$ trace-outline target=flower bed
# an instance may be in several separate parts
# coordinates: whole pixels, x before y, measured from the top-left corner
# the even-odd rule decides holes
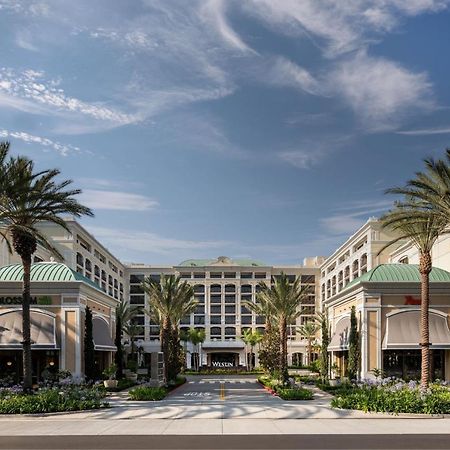
[[[142,401],[158,401],[163,399],[167,395],[168,391],[165,387],[152,387],[143,385],[137,387],[133,389],[129,392],[131,400]]]
[[[367,412],[408,413],[437,414],[450,414],[450,391],[449,387],[438,383],[431,384],[427,390],[422,390],[418,384],[413,381],[406,383],[400,380],[388,378],[383,380],[373,380],[357,384],[353,388],[339,391],[333,399],[331,405],[336,408],[361,410]]]
[[[258,377],[258,381],[271,391],[274,394],[278,396],[284,400],[311,400],[313,397],[313,392],[307,389],[300,387],[288,387],[284,386],[277,380],[266,375]]]
[[[102,390],[91,387],[73,385],[67,386],[44,387],[31,394],[23,394],[21,386],[14,386],[11,388],[0,388],[0,414],[27,414],[74,411],[97,409],[110,406],[107,402],[103,401],[105,394]]]

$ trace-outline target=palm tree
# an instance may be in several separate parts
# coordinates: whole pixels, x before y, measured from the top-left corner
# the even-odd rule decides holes
[[[288,377],[287,364],[287,324],[295,321],[302,313],[300,307],[303,301],[307,298],[308,292],[307,288],[301,288],[299,278],[296,278],[292,284],[286,275],[282,273],[279,277],[275,279],[270,287],[263,283],[260,284],[261,289],[258,295],[258,300],[267,304],[267,307],[273,315],[278,325],[280,341],[279,369],[282,383],[286,382]]]
[[[117,348],[115,355],[115,361],[117,368],[117,378],[123,378],[123,352],[122,341],[123,333],[128,324],[140,311],[140,307],[133,305],[128,305],[130,304],[122,299],[117,306],[116,309],[115,336],[115,344]]]
[[[248,363],[249,361],[249,371],[253,370],[253,355],[254,347],[262,340],[263,336],[259,331],[253,331],[250,329],[245,329],[241,337],[242,340],[245,344],[250,346],[250,357]]]
[[[189,341],[193,344],[194,348],[194,350],[197,355],[194,359],[194,368],[197,372],[199,369],[201,357],[200,359],[200,345],[204,342],[206,335],[205,331],[204,329],[200,329],[190,328],[188,332],[188,337]]]
[[[143,282],[143,289],[148,294],[150,308],[145,311],[151,318],[158,321],[160,325],[160,333],[161,349],[164,354],[165,370],[165,376],[168,381],[176,375],[171,371],[173,358],[171,354],[174,350],[174,341],[178,341],[178,325],[181,318],[193,312],[197,303],[194,297],[193,288],[185,281],[181,282],[181,278],[174,275],[162,276],[159,282],[153,280],[149,277],[145,278]]]
[[[56,179],[60,173],[57,169],[35,172],[34,162],[25,157],[8,157],[9,143],[1,143],[0,148],[0,218],[1,238],[6,239],[9,251],[14,249],[21,259],[24,274],[23,279],[22,310],[23,321],[22,325],[23,341],[23,375],[24,381],[23,388],[25,392],[30,392],[32,387],[31,339],[30,320],[30,277],[32,256],[40,244],[58,257],[62,258],[59,252],[39,230],[38,225],[43,222],[50,222],[56,224],[69,231],[61,214],[69,214],[78,218],[83,215],[94,216],[91,210],[77,202],[75,198],[81,191],[77,189],[67,189],[73,181],[67,180],[58,183]]]
[[[134,345],[136,341],[136,336],[138,336],[143,333],[143,329],[142,325],[138,325],[132,322],[129,322],[124,325],[123,330],[130,338],[131,350],[130,348],[131,354],[131,359],[134,359],[135,350]]]
[[[379,255],[385,249],[391,245],[402,240],[409,240],[417,249],[419,253],[419,270],[421,278],[421,322],[420,326],[421,332],[421,386],[425,389],[428,385],[430,376],[429,335],[429,275],[432,269],[432,264],[431,251],[434,244],[440,235],[444,233],[448,222],[440,216],[433,213],[423,201],[418,201],[411,197],[407,197],[405,203],[397,202],[394,209],[390,211],[381,218],[384,227],[394,231],[398,236],[390,242],[379,251]]]
[[[300,335],[307,340],[307,365],[310,365],[312,361],[312,349],[313,341],[315,340],[317,332],[319,329],[319,325],[315,322],[313,320],[309,320],[299,327],[298,326],[298,330]]]

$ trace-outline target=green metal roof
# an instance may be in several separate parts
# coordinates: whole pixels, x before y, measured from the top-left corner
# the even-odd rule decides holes
[[[382,264],[355,279],[345,286],[344,291],[358,284],[365,282],[381,283],[384,282],[415,282],[420,283],[420,275],[418,265],[406,264]],[[434,267],[431,272],[429,279],[431,283],[438,282],[450,282],[450,273],[442,269]]]
[[[98,290],[101,290],[100,286],[96,283],[88,278],[71,269],[65,264],[53,262],[41,262],[39,263],[32,264],[31,271],[31,282],[62,282],[75,281],[82,282]],[[23,278],[23,268],[21,264],[16,264],[5,266],[0,268],[0,281],[15,282],[22,282]]]
[[[216,259],[191,259],[181,262],[177,267],[203,267],[210,266],[219,261]],[[266,267],[268,266],[263,262],[251,259],[231,259],[231,266]],[[218,267],[222,267],[219,264]]]

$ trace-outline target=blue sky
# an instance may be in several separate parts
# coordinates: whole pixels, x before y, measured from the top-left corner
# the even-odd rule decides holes
[[[81,200],[93,208],[97,217],[81,221],[95,236],[124,261],[174,264],[186,259],[218,256],[253,257],[273,264],[300,263],[305,256],[329,254],[369,217],[381,214],[393,201],[383,193],[386,188],[402,184],[421,168],[424,156],[441,157],[450,139],[450,57],[450,0],[362,0],[342,1],[308,0],[166,0],[28,1],[0,0],[1,53],[0,78],[0,138],[12,141],[14,152],[28,155],[42,168],[57,167],[85,191]]]

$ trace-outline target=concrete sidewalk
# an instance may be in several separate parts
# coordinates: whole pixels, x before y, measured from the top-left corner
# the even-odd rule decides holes
[[[414,420],[399,417],[362,419],[282,419],[248,419],[244,418],[234,419],[146,419],[124,420],[92,419],[80,419],[74,416],[70,419],[57,417],[35,418],[16,417],[0,420],[0,436],[55,436],[142,435],[261,435],[310,435],[314,434],[329,435],[362,435],[366,434],[387,435],[435,434],[449,435],[450,441],[450,419],[440,419]]]

